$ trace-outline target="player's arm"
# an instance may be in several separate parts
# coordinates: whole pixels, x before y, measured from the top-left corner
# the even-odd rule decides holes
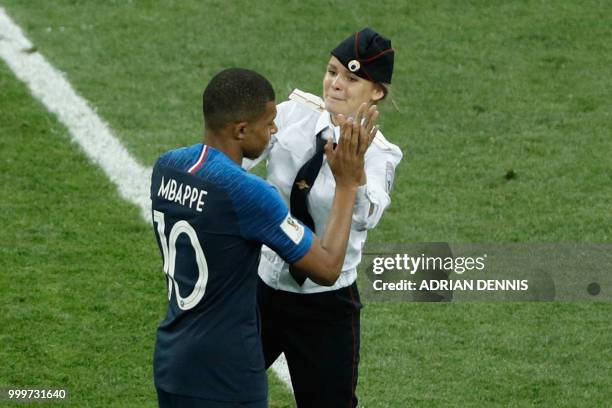
[[[340,275],[344,261],[349,236],[352,217],[352,210],[354,203],[357,189],[356,185],[354,188],[336,188],[334,201],[327,226],[325,236],[320,240],[314,235],[310,250],[298,261],[292,264],[314,282],[323,286],[330,286],[334,284]]]
[[[320,240],[314,237],[309,251],[293,265],[313,281],[320,285],[327,286],[333,285],[340,275],[344,261],[352,220],[353,208],[357,191],[363,179],[365,152],[376,130],[375,125],[378,114],[376,109],[367,109],[364,103],[354,120],[340,117],[341,127],[341,135],[337,148],[333,151],[331,139],[326,146],[326,155],[331,169],[336,181],[336,187],[334,199],[326,228],[326,235]],[[367,119],[362,122],[366,125],[361,125],[363,116]]]

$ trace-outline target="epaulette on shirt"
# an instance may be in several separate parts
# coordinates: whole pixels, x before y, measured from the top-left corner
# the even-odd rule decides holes
[[[325,111],[325,106],[323,100],[319,97],[315,95],[302,91],[297,88],[293,90],[288,99],[296,102],[302,105],[304,105],[316,111],[321,112]]]

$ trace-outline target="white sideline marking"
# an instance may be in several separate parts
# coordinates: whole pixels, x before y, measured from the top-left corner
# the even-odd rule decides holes
[[[33,45],[24,35],[21,29],[6,13],[4,8],[0,7],[0,56],[19,79],[27,85],[34,96],[51,112],[55,113],[60,121],[67,127],[73,140],[79,144],[89,159],[100,167],[117,187],[122,198],[140,208],[143,217],[147,223],[151,224],[151,214],[149,188],[152,169],[137,162],[113,134],[107,124],[98,116],[85,99],[79,96],[62,73],[54,68],[39,52],[33,51]],[[289,372],[284,355],[281,355],[272,367],[277,376],[292,390]]]
[[[0,55],[20,80],[27,84],[33,95],[44,104],[49,111],[55,113],[60,121],[69,129],[72,139],[79,144],[89,159],[102,168],[109,178],[117,187],[122,198],[139,207],[145,220],[151,222],[149,191],[151,169],[138,163],[112,134],[107,124],[100,118],[83,98],[76,93],[62,73],[49,64],[39,52],[32,52],[32,44],[23,34],[21,29],[8,17],[3,8],[0,8]]]
[[[289,389],[291,392],[293,389],[291,379],[286,359],[284,353],[281,353],[280,355],[271,367],[277,376]]]

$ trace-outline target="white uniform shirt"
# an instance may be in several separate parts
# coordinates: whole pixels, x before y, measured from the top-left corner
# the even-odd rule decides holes
[[[384,211],[390,204],[390,192],[393,181],[395,169],[402,157],[402,152],[397,146],[388,142],[379,131],[365,155],[365,170],[368,183],[358,189],[349,240],[341,275],[335,284],[329,287],[321,286],[308,279],[300,287],[289,273],[289,266],[274,252],[264,245],[258,273],[262,280],[272,288],[299,293],[313,293],[334,290],[351,285],[357,278],[356,268],[361,260],[361,252],[367,236],[367,230],[375,227],[381,218]],[[257,160],[243,160],[243,167],[249,169],[267,157],[267,180],[277,188],[285,203],[289,206],[291,190],[298,171],[315,153],[315,137],[322,129],[325,140],[332,135],[337,143],[339,136],[339,127],[334,127],[329,113],[323,109],[323,101],[316,96],[296,91],[308,98],[308,102],[291,100],[278,104],[275,122],[279,131],[271,138],[269,146]],[[315,231],[319,239],[323,237],[334,197],[335,189],[335,180],[325,157],[323,164],[308,197],[308,210],[315,224]]]

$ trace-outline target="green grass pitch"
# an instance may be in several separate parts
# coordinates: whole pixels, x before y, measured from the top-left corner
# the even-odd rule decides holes
[[[370,233],[369,242],[610,242],[612,189],[610,91],[612,84],[612,3],[597,1],[384,1],[272,1],[264,3],[207,1],[32,1],[0,0],[0,4],[22,28],[38,49],[97,110],[133,155],[149,167],[162,151],[201,140],[201,91],[212,75],[223,67],[240,66],[256,69],[272,80],[280,100],[295,87],[318,94],[329,50],[351,32],[368,25],[391,37],[397,54],[392,93],[393,102],[382,105],[382,130],[405,154],[396,176],[392,206],[377,229]],[[106,407],[153,407],[156,402],[152,379],[152,355],[155,329],[166,308],[160,258],[150,227],[143,222],[138,209],[124,202],[100,169],[90,163],[70,139],[67,130],[35,100],[4,63],[0,61],[0,221],[2,228],[0,251],[0,386],[68,388],[71,406]],[[367,303],[362,316],[362,356],[358,391],[362,407],[583,407],[606,407],[612,400],[610,302],[419,304],[421,303]],[[271,375],[270,406],[293,407],[292,395]]]

